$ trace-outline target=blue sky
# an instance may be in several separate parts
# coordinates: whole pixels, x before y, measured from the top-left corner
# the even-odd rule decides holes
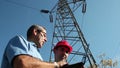
[[[82,30],[85,37],[85,38],[90,45],[90,50],[91,50],[93,55],[97,62],[98,64],[100,59],[98,56],[104,53],[105,55],[104,59],[105,58],[107,59],[111,58],[114,62],[114,59],[117,59],[119,64],[120,64],[120,53],[119,55],[120,49],[120,10],[119,5],[120,7],[120,1],[118,0],[86,0],[87,2],[87,10],[83,17],[80,10],[75,13],[75,15],[76,17]],[[47,61],[50,59],[48,58],[51,44],[53,28],[53,24],[55,23],[49,23],[49,18],[47,14],[44,14],[39,11],[42,9],[47,9],[51,10],[54,6],[56,4],[57,0],[17,0],[0,0],[0,32],[1,30],[0,39],[0,61],[1,61],[4,50],[10,38],[11,38],[16,35],[24,35],[22,36],[26,37],[26,31],[28,27],[32,24],[39,24],[46,27],[48,32],[47,33],[48,41],[43,47],[40,51],[43,56],[43,58],[46,62]]]

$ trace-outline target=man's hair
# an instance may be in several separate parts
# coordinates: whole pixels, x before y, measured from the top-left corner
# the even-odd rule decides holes
[[[42,29],[46,30],[45,27],[38,25],[34,24],[28,28],[27,33],[27,40],[32,34],[34,29],[37,29],[39,33],[40,32],[44,30]]]

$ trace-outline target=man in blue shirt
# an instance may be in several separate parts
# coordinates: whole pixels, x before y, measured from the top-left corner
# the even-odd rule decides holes
[[[27,41],[24,37],[20,36],[16,36],[11,39],[7,45],[7,46],[4,52],[2,63],[1,68],[48,68],[46,67],[53,68],[59,68],[63,66],[64,64],[65,66],[65,64],[61,62],[53,63],[44,62],[38,50],[39,47],[40,49],[47,40],[46,33],[46,29],[43,27],[39,25],[34,25],[30,26],[30,27],[27,32]]]

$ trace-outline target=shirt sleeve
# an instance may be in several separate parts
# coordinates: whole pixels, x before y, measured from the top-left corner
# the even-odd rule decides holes
[[[11,63],[14,57],[21,54],[28,54],[27,51],[28,50],[27,47],[27,42],[20,36],[16,36],[10,40],[7,46],[6,51],[6,55],[8,59],[9,63]]]

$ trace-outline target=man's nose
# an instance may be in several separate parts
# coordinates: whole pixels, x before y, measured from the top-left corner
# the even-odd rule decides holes
[[[47,42],[47,36],[45,39],[45,42]]]

